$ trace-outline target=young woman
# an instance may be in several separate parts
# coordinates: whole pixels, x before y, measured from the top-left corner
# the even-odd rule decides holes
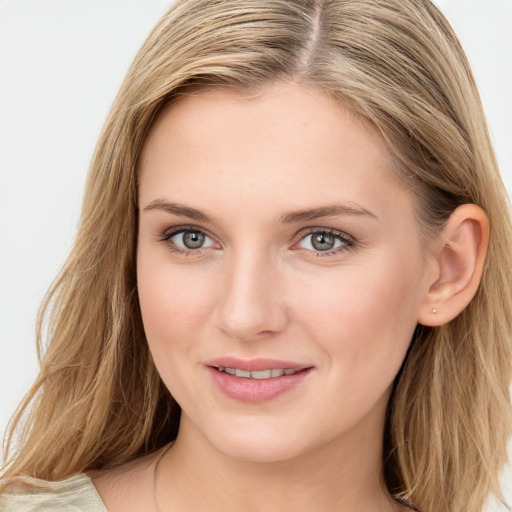
[[[241,510],[364,511],[480,512],[490,491],[499,494],[498,478],[511,425],[508,385],[511,378],[511,226],[507,199],[497,168],[478,95],[464,53],[445,19],[431,2],[393,2],[382,0],[181,0],[157,25],[132,65],[105,125],[91,167],[76,245],[44,305],[40,320],[41,340],[48,339],[40,375],[13,424],[0,493],[1,511],[237,511]]]

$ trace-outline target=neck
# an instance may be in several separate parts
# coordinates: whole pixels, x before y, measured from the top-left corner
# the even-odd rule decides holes
[[[257,462],[237,459],[226,455],[215,448],[197,430],[190,420],[183,416],[178,437],[170,450],[161,458],[156,474],[156,500],[160,512],[174,511],[207,510],[211,512],[232,512],[241,510],[252,512],[264,510],[270,512],[292,509],[296,512],[354,511],[389,512],[397,508],[391,501],[383,483],[382,446],[382,427],[378,430],[355,427],[342,438],[312,449],[289,460],[266,462]]]

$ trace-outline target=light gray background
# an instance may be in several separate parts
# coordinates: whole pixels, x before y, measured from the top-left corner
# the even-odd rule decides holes
[[[0,0],[0,378],[0,434],[23,394],[27,391],[37,372],[34,337],[35,316],[39,303],[70,249],[80,208],[82,190],[89,161],[105,116],[130,62],[152,27],[173,1],[167,0]],[[481,92],[506,186],[512,192],[512,0],[437,0],[452,22],[469,56]],[[512,471],[509,467],[504,477],[507,499],[512,502]],[[504,510],[494,503],[488,510]]]

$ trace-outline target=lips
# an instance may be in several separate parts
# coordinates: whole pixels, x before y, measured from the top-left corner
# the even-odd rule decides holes
[[[217,388],[225,395],[234,400],[250,403],[259,403],[269,401],[299,385],[311,372],[312,366],[294,362],[269,359],[240,360],[236,358],[229,357],[209,361],[206,366]]]
[[[281,368],[277,369],[269,369],[254,371],[250,371],[237,368],[222,367],[218,367],[217,369],[231,375],[234,375],[239,378],[249,378],[261,380],[265,380],[270,378],[279,377],[286,375],[292,375],[302,370],[299,369],[285,369]]]
[[[297,362],[266,358],[259,358],[248,360],[244,360],[233,357],[225,357],[214,359],[206,363],[207,366],[218,368],[233,368],[252,372],[255,371],[260,371],[269,369],[298,370],[309,368],[313,365],[302,364]]]

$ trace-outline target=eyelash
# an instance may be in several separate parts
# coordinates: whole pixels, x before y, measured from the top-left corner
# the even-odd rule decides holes
[[[203,252],[203,248],[193,249],[183,249],[175,245],[171,240],[175,236],[179,234],[184,234],[188,232],[203,233],[207,238],[213,239],[204,230],[195,226],[178,226],[166,230],[159,236],[159,240],[167,245],[168,250],[173,253],[178,253],[176,254],[187,256],[191,254],[199,255]]]
[[[356,245],[356,241],[351,235],[331,228],[326,228],[316,227],[307,229],[306,232],[302,231],[294,238],[293,244],[296,245],[303,241],[309,236],[317,234],[322,234],[331,236],[337,241],[342,242],[341,246],[331,250],[319,251],[304,249],[306,252],[310,253],[316,257],[323,257],[337,255],[348,250],[354,249]],[[199,256],[203,252],[203,248],[191,249],[183,249],[175,245],[171,240],[175,235],[191,232],[201,233],[206,237],[213,240],[204,229],[193,226],[178,226],[168,229],[159,236],[159,241],[166,244],[170,252],[185,256],[192,254]]]
[[[355,248],[356,240],[351,236],[346,233],[330,228],[324,228],[316,227],[314,228],[310,228],[305,232],[301,232],[295,239],[294,244],[297,244],[304,240],[309,236],[317,234],[320,234],[332,236],[335,240],[340,241],[343,245],[340,247],[329,250],[321,251],[308,250],[306,251],[312,253],[317,257],[322,257],[338,255],[348,250]]]

